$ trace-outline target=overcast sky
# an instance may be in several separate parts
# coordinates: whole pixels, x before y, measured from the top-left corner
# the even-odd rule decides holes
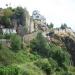
[[[32,11],[35,10],[39,10],[41,14],[45,16],[47,20],[48,23],[52,22],[52,24],[53,22],[55,26],[58,27],[63,23],[65,23],[69,26],[72,27],[73,30],[75,30],[74,27],[75,29],[75,0],[0,0],[0,7],[6,7],[5,4],[8,4],[13,7],[20,6],[27,8],[31,16]]]

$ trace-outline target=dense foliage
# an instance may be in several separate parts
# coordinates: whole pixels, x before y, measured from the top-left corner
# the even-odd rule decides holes
[[[27,9],[25,9],[21,7],[11,8],[13,7],[7,7],[9,8],[2,9],[3,14],[2,12],[2,14],[4,15],[0,16],[0,24],[3,25],[4,28],[12,28],[20,26],[18,25],[24,26],[25,33],[27,30],[26,24],[26,20],[27,16],[26,18],[28,12]],[[29,15],[29,14],[28,13],[28,15]]]
[[[18,75],[18,68],[16,67],[0,67],[0,75]]]
[[[69,53],[67,52],[66,48],[63,48],[55,43],[50,42],[52,43],[50,43],[47,41],[45,37],[44,38],[41,32],[39,32],[36,37],[36,38],[32,40],[28,46],[24,48],[21,48],[22,44],[20,36],[16,35],[12,35],[10,36],[11,44],[11,48],[3,47],[2,46],[0,43],[0,75],[74,75],[75,73],[75,68],[72,66],[71,61],[71,57]]]
[[[51,43],[49,44],[46,39],[45,39],[41,33],[38,33],[37,38],[36,36],[36,40],[35,38],[31,43],[30,47],[32,48],[32,52],[37,52],[42,58],[42,60],[38,60],[36,63],[36,65],[45,71],[47,75],[49,75],[55,72],[60,72],[61,70],[61,73],[63,69],[63,75],[67,74],[68,75],[68,70],[67,66],[71,66],[71,57],[69,53],[67,51],[65,47],[65,49],[60,47],[61,46],[55,45],[57,44]],[[50,62],[54,61],[53,62],[53,63]],[[46,58],[45,60],[43,59]],[[52,66],[53,64],[53,68]]]
[[[38,54],[42,55],[40,56],[48,57],[49,55],[49,48],[48,50],[49,46],[47,40],[43,37],[41,33],[38,33],[37,37],[35,37],[37,38],[32,41],[31,42],[30,46],[34,52],[38,52]]]
[[[15,50],[20,50],[21,48],[21,43],[22,45],[21,38],[19,35],[12,35],[11,38],[11,46],[12,50],[17,51]]]
[[[75,75],[75,67],[73,67],[72,63],[71,56],[68,52],[66,47],[61,47],[59,42],[55,43],[54,42],[50,42],[43,36],[41,32],[39,32],[36,37],[36,38],[31,41],[30,43],[26,44],[26,46],[24,45],[26,47],[23,47],[23,43],[22,39],[23,40],[19,35],[15,34],[6,34],[0,33],[0,39],[6,39],[10,41],[9,46],[9,47],[3,45],[1,41],[0,42],[0,75]],[[8,7],[9,8],[2,9],[3,13],[2,17],[1,15],[0,18],[0,24],[4,26],[6,28],[14,28],[15,26],[16,25],[12,22],[15,22],[17,24],[16,28],[21,25],[25,29],[25,33],[27,31],[27,27],[25,27],[29,24],[26,25],[27,20],[26,16],[27,18],[28,11],[25,9],[21,7],[14,8]],[[66,29],[67,27],[67,25],[66,24],[62,24],[60,28],[62,29]],[[53,28],[54,24],[52,23],[51,22],[49,26],[48,24],[48,28],[51,29]],[[69,43],[66,45],[70,46],[69,41],[65,41]],[[52,31],[50,34],[54,34]],[[59,37],[57,37],[57,40],[59,40]]]
[[[60,28],[62,29],[66,29],[67,28],[67,24],[63,23],[65,24],[62,24]]]
[[[8,9],[4,9],[3,12],[3,16],[0,17],[0,24],[4,25],[6,28],[9,27],[11,27],[11,17],[13,16],[13,12],[11,8],[6,8]]]
[[[52,23],[51,22],[49,26],[48,24],[48,28],[50,29],[54,27],[54,24]]]

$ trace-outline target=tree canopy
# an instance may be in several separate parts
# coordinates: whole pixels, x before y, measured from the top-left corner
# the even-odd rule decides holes
[[[67,24],[64,23],[63,25],[62,23],[60,28],[62,29],[66,29],[67,28]]]
[[[0,17],[0,24],[4,25],[5,28],[11,27],[13,23],[12,24],[13,20],[14,19],[15,19],[17,23],[17,25],[20,25],[25,26],[26,24],[26,13],[24,12],[28,11],[21,7],[14,8],[10,7],[7,8],[3,9],[2,8],[3,14],[4,15]],[[13,24],[13,26],[14,26],[14,25]]]
[[[49,30],[50,29],[54,27],[54,25],[51,21],[50,25],[48,25]]]

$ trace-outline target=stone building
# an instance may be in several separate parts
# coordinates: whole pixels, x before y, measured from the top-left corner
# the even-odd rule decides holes
[[[24,18],[23,25],[20,25],[22,24],[17,22],[19,21],[15,18],[14,17],[11,21],[11,26],[13,27],[10,27],[14,29],[18,32],[17,33],[22,35],[23,36],[27,33],[31,33],[38,30],[46,30],[47,27],[46,22],[46,18],[40,14],[38,10],[34,10],[32,14],[32,16],[30,16],[30,15],[26,8],[24,10],[24,15],[26,15],[22,17]],[[1,8],[0,9],[0,16],[4,15],[3,14],[3,12]]]
[[[46,18],[40,14],[38,10],[34,10],[32,14],[32,16],[34,23],[35,30],[41,29],[45,29],[46,27]]]
[[[34,32],[35,31],[35,27],[34,22],[31,16],[30,21],[29,32],[30,33]]]

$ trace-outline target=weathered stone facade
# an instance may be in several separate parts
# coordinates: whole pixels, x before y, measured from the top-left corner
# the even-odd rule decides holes
[[[40,14],[38,10],[34,10],[32,14],[32,16],[34,23],[35,26],[35,30],[40,30],[38,29],[42,30],[46,30],[46,18]]]
[[[32,16],[30,16],[28,11],[26,10],[28,9],[24,9],[23,23],[23,24],[22,26],[19,22],[18,24],[18,19],[17,19],[14,17],[11,21],[11,28],[15,29],[19,35],[20,34],[22,36],[23,36],[27,33],[31,33],[38,30],[46,30],[47,29],[46,22],[46,18],[39,13],[39,11],[35,10],[33,11]],[[2,9],[0,9],[0,14],[2,17],[3,12],[2,14]],[[4,28],[4,27],[3,26],[3,28]]]
[[[34,21],[33,20],[31,16],[30,21],[29,32],[31,33],[35,31]]]

